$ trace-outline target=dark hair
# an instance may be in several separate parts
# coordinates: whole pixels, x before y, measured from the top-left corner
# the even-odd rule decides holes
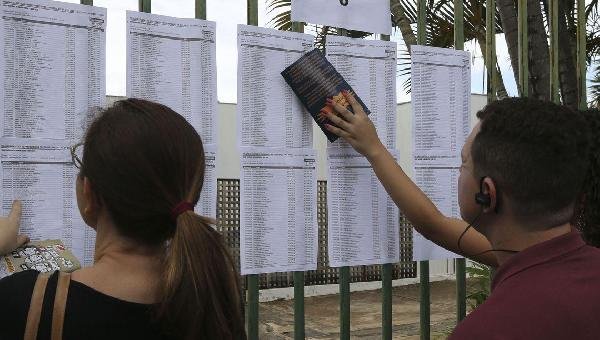
[[[576,225],[582,232],[583,236],[587,243],[596,247],[600,247],[600,111],[596,109],[592,109],[581,112],[584,118],[585,118],[591,135],[590,154],[589,158],[590,162],[584,184],[582,201],[576,217]]]
[[[165,245],[163,278],[161,282],[160,299],[156,312],[167,337],[175,339],[236,339],[245,338],[238,286],[238,277],[231,258],[220,234],[211,227],[212,221],[189,211],[182,214],[174,221],[170,211],[183,200],[196,205],[203,185],[205,164],[202,140],[193,127],[181,116],[166,106],[139,99],[128,99],[120,101],[102,112],[89,128],[85,138],[81,174],[89,179],[99,201],[107,210],[122,235],[146,245]]]
[[[538,227],[549,227],[568,222],[572,219],[576,203],[581,196],[589,161],[589,134],[585,120],[582,115],[564,106],[529,98],[508,98],[488,105],[477,114],[481,121],[481,129],[474,139],[471,152],[474,164],[475,174],[479,177],[489,176],[496,182],[499,191],[509,198],[513,213],[518,217],[524,218],[543,219],[555,225],[542,225]]]

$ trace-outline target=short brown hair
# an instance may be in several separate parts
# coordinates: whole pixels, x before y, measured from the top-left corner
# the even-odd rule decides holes
[[[590,138],[585,119],[578,113],[564,106],[529,98],[510,98],[490,103],[476,115],[481,119],[481,129],[475,138],[471,150],[476,175],[481,177],[488,176],[494,180],[503,194],[510,199],[515,214],[522,217],[541,217],[559,213],[564,214],[565,209],[571,209],[581,195],[589,161]]]

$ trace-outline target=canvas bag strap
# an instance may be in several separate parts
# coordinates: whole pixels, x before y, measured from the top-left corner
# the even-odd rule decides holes
[[[46,288],[50,274],[48,273],[42,273],[38,275],[34,287],[27,317],[27,321],[24,334],[24,340],[36,340],[38,331],[42,307]]]
[[[66,305],[71,275],[70,277],[70,273],[66,273],[60,272],[57,285],[54,303],[52,322],[52,331],[51,340],[61,340],[62,338]]]

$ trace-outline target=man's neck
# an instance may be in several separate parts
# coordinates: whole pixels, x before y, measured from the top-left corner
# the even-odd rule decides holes
[[[493,227],[488,237],[493,249],[507,251],[496,251],[496,257],[500,266],[510,258],[515,255],[512,251],[519,252],[537,244],[541,243],[571,232],[572,228],[571,223],[566,223],[552,228],[536,230],[530,230],[531,226],[520,225],[513,221],[507,221]]]

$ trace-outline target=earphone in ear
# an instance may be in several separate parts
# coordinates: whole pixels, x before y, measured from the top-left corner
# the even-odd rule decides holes
[[[489,207],[491,204],[491,198],[489,194],[483,193],[483,185],[485,178],[486,177],[482,177],[480,180],[480,192],[475,195],[475,202],[479,205],[483,206],[484,207]]]

